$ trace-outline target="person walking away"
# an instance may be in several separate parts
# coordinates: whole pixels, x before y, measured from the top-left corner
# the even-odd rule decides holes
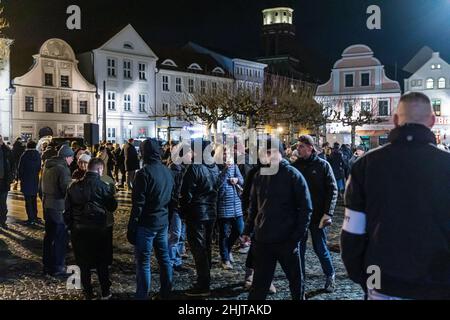
[[[436,118],[429,98],[421,93],[412,92],[401,97],[400,101],[393,120],[395,127],[388,136],[389,143],[366,154],[353,165],[345,197],[345,218],[341,236],[341,254],[350,279],[361,285],[367,293],[369,300],[395,300],[406,299],[429,300],[450,300],[450,198],[448,194],[450,184],[450,153],[437,148],[435,136],[431,130],[435,124]],[[368,272],[370,266],[376,266],[381,283],[372,282],[370,278],[374,270]]]
[[[106,168],[106,173],[109,177],[113,178],[114,176],[113,174],[114,170],[114,166],[113,145],[112,143],[107,143],[106,146],[106,151],[108,156],[108,160],[106,164],[105,162]]]
[[[32,226],[41,222],[38,217],[37,198],[39,190],[39,176],[41,169],[41,157],[39,153],[36,149],[37,143],[31,140],[27,142],[26,149],[19,161],[18,170],[18,178],[20,182],[21,190],[24,196],[26,212],[28,217],[27,224]]]
[[[79,157],[78,162],[78,168],[74,172],[72,175],[72,179],[77,180],[82,179],[87,171],[88,171],[88,165],[91,159],[91,156],[87,154],[83,154]]]
[[[54,142],[50,142],[45,150],[42,155],[42,166],[44,166],[46,160],[47,160],[56,156],[57,156],[56,144]]]
[[[271,138],[266,143],[267,147],[260,150],[262,166],[271,165],[279,170],[269,175],[264,175],[261,167],[255,175],[252,186],[250,200],[249,214],[244,231],[244,238],[250,239],[250,235],[254,232],[254,238],[252,242],[254,273],[253,281],[248,300],[264,300],[269,290],[274,274],[277,262],[279,262],[288,278],[292,299],[297,300],[304,299],[304,284],[301,267],[300,254],[300,241],[305,237],[312,212],[312,205],[308,186],[302,174],[285,160],[281,143],[277,139]]]
[[[349,172],[350,172],[355,162],[364,155],[366,151],[365,152],[365,148],[363,145],[359,145],[356,149],[356,150],[349,162]]]
[[[307,182],[313,205],[313,211],[309,227],[314,251],[320,262],[324,273],[326,277],[324,288],[325,292],[332,293],[335,289],[335,273],[330,252],[327,246],[327,229],[331,224],[334,211],[336,204],[338,191],[332,168],[328,162],[318,157],[317,153],[314,146],[314,141],[312,137],[308,135],[304,135],[299,138],[297,149],[300,157],[293,165],[304,177]],[[308,232],[301,242],[301,255],[303,278],[306,279],[305,258],[308,236]]]
[[[128,191],[131,191],[133,187],[133,184],[136,171],[140,169],[140,164],[137,151],[133,144],[134,140],[135,139],[129,139],[127,144],[126,144],[122,150],[124,159],[127,185]]]
[[[173,145],[168,167],[171,171],[175,184],[172,199],[169,208],[169,244],[168,242],[169,250],[169,255],[171,262],[174,271],[181,272],[186,272],[189,270],[182,266],[182,258],[184,247],[186,228],[185,222],[181,219],[180,208],[180,200],[179,202],[182,180],[186,170],[186,165],[191,163],[192,153],[190,149],[190,145],[184,144]]]
[[[91,269],[96,269],[101,288],[101,299],[106,300],[110,299],[112,295],[110,290],[111,284],[109,273],[109,267],[112,263],[113,256],[112,229],[114,221],[113,214],[118,205],[117,201],[114,196],[114,190],[107,184],[102,181],[101,178],[105,166],[102,160],[98,158],[94,158],[89,161],[86,174],[80,179],[71,184],[67,192],[65,203],[64,219],[71,233],[71,240],[76,263],[80,267],[81,275],[81,282],[86,299],[90,300],[94,297],[94,293],[91,281]]]
[[[2,135],[0,135],[0,228],[8,229],[7,223],[7,216],[8,212],[7,203],[7,199],[11,184],[14,179],[14,170],[13,166],[12,153],[9,147],[4,143]]]
[[[13,190],[18,190],[18,184],[19,180],[17,175],[18,173],[17,171],[19,163],[21,157],[25,151],[25,147],[22,138],[18,137],[14,143],[12,149],[12,164],[13,168],[14,180]]]
[[[342,153],[339,148],[339,143],[335,143],[332,151],[330,155],[327,159],[331,166],[336,180],[337,185],[340,198],[343,198],[345,187],[345,176],[347,169]]]
[[[116,186],[120,188],[123,188],[125,184],[125,179],[126,177],[124,169],[124,160],[121,153],[122,151],[120,144],[115,144],[115,147],[112,153],[113,154],[114,166],[114,177],[116,182]]]
[[[234,262],[231,251],[233,246],[243,233],[244,224],[242,206],[240,195],[244,181],[239,169],[233,160],[232,154],[222,146],[218,146],[215,151],[215,155],[222,158],[221,162],[217,159],[217,163],[224,163],[223,165],[219,165],[220,173],[218,181],[218,209],[219,243],[220,253],[222,261],[222,268],[226,270],[233,269],[232,261]]]
[[[78,167],[78,166],[77,162],[79,157],[79,153],[82,152],[82,149],[79,143],[80,142],[74,141],[71,143],[71,147],[74,153],[74,155],[73,157],[75,161],[72,161],[72,162],[70,166],[71,173],[73,174],[73,173]]]
[[[170,170],[161,163],[161,147],[156,139],[148,139],[141,143],[140,150],[145,165],[137,172],[132,193],[132,206],[127,235],[129,242],[135,246],[135,257],[137,265],[136,278],[136,299],[142,300],[147,299],[151,285],[151,259],[153,247],[159,264],[161,285],[159,294],[154,298],[168,299],[172,289],[172,269],[169,257],[168,243],[169,207],[174,188],[174,182]]]
[[[219,170],[212,157],[211,142],[200,139],[194,139],[190,148],[194,151],[194,164],[188,166],[183,180],[180,194],[181,196],[180,200],[182,216],[186,221],[186,227],[188,242],[194,258],[197,276],[197,282],[186,293],[187,296],[196,297],[205,297],[210,295],[210,284],[211,280],[210,271],[212,263],[211,251],[212,237],[213,230],[217,214],[217,203],[218,193],[217,189]],[[196,145],[201,147],[196,150]],[[199,149],[203,152],[199,155]]]
[[[74,153],[70,147],[63,145],[58,152],[58,156],[47,160],[44,167],[40,183],[40,189],[43,203],[45,224],[45,230],[43,250],[43,256],[44,274],[48,274],[52,276],[66,276],[65,267],[65,261],[67,245],[67,230],[64,222],[63,213],[65,209],[65,200],[67,189],[72,181],[69,165],[73,162]]]

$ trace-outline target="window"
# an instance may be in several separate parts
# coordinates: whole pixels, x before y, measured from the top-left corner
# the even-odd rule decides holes
[[[45,73],[45,86],[53,86],[53,74],[49,73]]]
[[[260,98],[260,88],[261,87],[257,86],[255,88],[255,96],[258,101]]]
[[[344,103],[344,112],[346,116],[351,116],[353,112],[353,106],[352,102],[347,101],[345,102]]]
[[[223,91],[224,93],[228,92],[228,84],[227,83],[223,83]]]
[[[86,101],[80,101],[79,104],[80,110],[80,114],[84,114],[84,115],[88,114],[88,102]]]
[[[124,60],[123,65],[124,79],[132,79],[132,62],[128,60]]]
[[[162,111],[163,115],[168,115],[169,111],[169,104],[167,103],[163,103],[162,106]]]
[[[178,105],[180,104],[176,105],[177,122],[178,121],[182,121],[183,119],[182,115],[183,113],[183,109],[182,105]]]
[[[170,91],[169,88],[169,78],[168,76],[164,76],[163,75],[162,80],[163,91],[169,92]]]
[[[25,98],[25,111],[32,112],[34,111],[34,97],[30,97],[28,96],[26,97]]]
[[[200,87],[201,91],[201,94],[206,94],[206,81],[202,80],[201,83]]]
[[[129,94],[124,94],[124,111],[131,111],[131,95]]]
[[[108,77],[112,77],[115,78],[117,73],[116,72],[116,60],[114,59],[108,58],[107,61],[107,71]]]
[[[110,90],[107,94],[107,98],[108,110],[116,111],[116,93],[111,91]]]
[[[134,48],[132,44],[130,43],[124,43],[123,47],[126,49],[133,50]]]
[[[181,93],[182,91],[182,79],[180,78],[176,78],[176,91],[177,93]]]
[[[368,73],[362,73],[361,76],[361,87],[365,87],[370,86],[370,73],[366,72]]]
[[[437,64],[436,68],[439,69],[441,69],[441,64]]]
[[[45,108],[46,112],[51,113],[55,112],[54,111],[54,99],[52,98],[45,98]]]
[[[64,113],[69,114],[70,112],[70,100],[68,99],[62,99],[61,102],[61,112]]]
[[[216,82],[212,82],[212,92],[213,94],[217,94],[217,83]]]
[[[145,81],[147,80],[147,76],[146,72],[147,74],[146,68],[147,70],[147,65],[144,63],[139,63],[138,67],[139,69],[139,80]]]
[[[69,76],[65,75],[61,75],[61,87],[68,88],[70,87],[69,80]]]
[[[433,109],[435,113],[436,116],[441,116],[441,100],[439,99],[432,99],[432,103]]]
[[[107,128],[107,132],[108,142],[115,143],[116,141],[116,129],[114,128]]]
[[[444,77],[440,77],[442,78],[439,78],[438,83],[438,87],[439,89],[443,89],[446,88],[446,79]]]
[[[436,65],[434,64],[432,64],[431,67],[432,70],[436,69]]]
[[[146,106],[147,96],[144,94],[140,94],[139,97],[139,112],[146,112]]]
[[[366,112],[370,113],[371,111],[371,102],[369,101],[362,101],[361,104],[361,110],[362,112]]]
[[[434,89],[434,79],[430,78],[428,80],[427,78],[426,85],[426,89]]]
[[[189,79],[188,82],[188,92],[192,94],[193,92],[194,94],[194,79]]]
[[[353,87],[354,85],[354,75],[352,74],[346,74],[345,77],[345,87]]]
[[[387,100],[380,100],[378,103],[379,116],[389,116],[390,114],[389,101]]]

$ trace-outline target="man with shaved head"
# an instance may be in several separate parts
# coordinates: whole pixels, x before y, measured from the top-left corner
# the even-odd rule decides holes
[[[369,300],[428,299],[450,299],[450,153],[437,148],[435,136],[431,130],[436,120],[429,98],[424,94],[412,92],[401,97],[394,119],[395,127],[389,135],[389,144],[368,153],[354,163],[348,183],[345,199],[345,217],[341,239],[342,257],[350,278],[361,285],[365,291]]]

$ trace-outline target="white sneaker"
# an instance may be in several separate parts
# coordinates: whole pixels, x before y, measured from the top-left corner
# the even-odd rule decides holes
[[[235,262],[233,256],[231,252],[229,255],[229,259],[231,263],[234,263]]]
[[[232,264],[229,262],[231,261],[227,261],[222,263],[222,268],[225,270],[232,270],[233,268]]]

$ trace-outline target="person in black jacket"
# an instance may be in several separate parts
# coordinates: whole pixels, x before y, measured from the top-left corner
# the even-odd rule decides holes
[[[4,142],[2,137],[0,134],[0,228],[8,229],[6,222],[8,210],[7,205],[7,201],[8,193],[10,190],[10,186],[14,178],[14,171],[12,163],[13,163],[11,151],[8,146]]]
[[[180,196],[181,211],[186,223],[188,240],[195,262],[197,274],[197,283],[185,293],[190,296],[210,296],[211,245],[213,229],[217,214],[218,180],[219,170],[212,157],[211,153],[210,142],[199,139],[193,141],[191,148],[194,153],[194,163],[187,168],[182,184]]]
[[[337,184],[339,195],[342,199],[345,188],[345,179],[347,170],[347,166],[342,153],[340,150],[340,145],[336,142],[333,147],[331,154],[327,158],[327,160],[330,164],[332,168]]]
[[[304,298],[304,288],[300,257],[300,242],[305,236],[309,224],[312,211],[312,206],[310,194],[306,181],[300,172],[289,164],[287,160],[283,159],[284,151],[279,141],[273,138],[268,140],[266,150],[262,149],[259,154],[265,154],[265,158],[260,159],[263,165],[277,165],[279,169],[269,173],[261,168],[255,175],[252,186],[249,213],[243,237],[249,239],[251,233],[254,232],[254,239],[252,243],[254,265],[255,269],[252,288],[249,295],[249,300],[264,300],[268,293],[277,263],[280,263],[289,281],[292,299],[299,300]]]
[[[350,278],[367,290],[369,300],[421,299],[450,299],[450,153],[439,149],[436,145],[436,138],[431,130],[436,120],[430,100],[425,94],[413,92],[402,97],[394,117],[395,129],[390,132],[388,144],[370,152],[354,163],[345,197],[345,217],[341,239],[342,258]],[[371,281],[376,277],[380,281]]]
[[[112,151],[114,163],[114,177],[117,184],[116,185],[117,187],[122,188],[125,186],[126,178],[124,156],[121,149],[120,144],[115,144],[115,147],[113,153]]]
[[[71,233],[71,239],[77,265],[80,267],[81,275],[81,282],[87,299],[93,298],[93,290],[91,282],[91,269],[96,268],[101,287],[102,295],[101,299],[106,300],[111,297],[109,273],[108,266],[112,264],[112,240],[113,212],[117,209],[118,203],[114,196],[114,188],[101,180],[105,166],[101,159],[96,158],[89,160],[88,170],[82,179],[75,181],[68,189],[66,197],[66,208],[64,214],[64,219]]]
[[[17,177],[18,171],[17,171],[19,163],[21,157],[25,151],[26,148],[22,139],[22,138],[18,137],[14,143],[11,152],[12,163],[14,178],[13,176],[14,180],[13,190],[17,190],[19,178]]]
[[[129,139],[127,144],[123,147],[122,151],[124,160],[126,175],[126,179],[127,183],[128,191],[132,190],[136,172],[140,168],[140,164],[138,154],[136,149],[133,144],[134,139]]]
[[[326,235],[327,227],[331,224],[337,198],[337,186],[331,166],[328,162],[318,157],[317,153],[314,146],[314,140],[310,135],[300,136],[297,148],[300,158],[292,165],[300,171],[307,181],[311,195],[313,206],[313,213],[311,217],[311,222],[309,226],[314,251],[319,259],[324,273],[326,277],[325,288],[325,292],[333,292],[335,288],[335,271],[332,262],[331,255],[327,246],[327,239]],[[301,243],[302,270],[305,278],[305,254],[308,236],[306,236]]]
[[[153,247],[155,250],[160,269],[160,278],[161,286],[158,298],[167,299],[172,289],[172,268],[169,257],[168,246],[169,206],[171,201],[174,188],[174,181],[170,170],[161,163],[161,147],[157,140],[153,139],[149,139],[141,143],[140,149],[144,162],[144,167],[137,172],[132,193],[132,200],[133,204],[130,217],[127,236],[129,241],[135,246],[135,251],[137,267],[136,282],[137,280],[136,299],[142,300],[147,299],[151,285],[151,267],[150,265]]]

